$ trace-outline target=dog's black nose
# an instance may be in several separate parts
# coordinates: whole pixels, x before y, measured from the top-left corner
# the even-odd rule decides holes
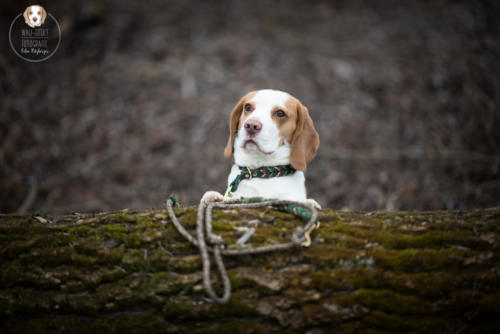
[[[246,130],[249,135],[254,135],[261,131],[262,127],[262,123],[256,120],[247,120],[244,125],[245,130]]]
[[[34,17],[32,18],[35,23],[37,21],[37,17]]]

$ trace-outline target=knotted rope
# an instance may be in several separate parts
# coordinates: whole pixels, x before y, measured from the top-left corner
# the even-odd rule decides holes
[[[240,200],[231,200],[220,202],[206,202],[201,199],[198,209],[196,227],[196,238],[187,232],[178,220],[174,212],[173,208],[176,203],[175,197],[171,196],[166,200],[167,211],[172,222],[175,227],[182,236],[199,249],[202,260],[203,268],[203,285],[206,292],[214,301],[222,304],[228,302],[231,295],[231,284],[221,255],[230,256],[234,256],[255,254],[259,254],[301,247],[307,247],[311,244],[310,234],[314,229],[319,227],[318,214],[317,210],[311,205],[299,202],[283,200],[268,200],[261,198],[244,198]],[[296,228],[293,233],[289,242],[257,247],[251,247],[244,249],[224,249],[224,240],[219,236],[212,233],[212,212],[214,208],[223,210],[236,209],[246,209],[261,208],[263,207],[273,207],[281,211],[292,213],[301,219],[306,222],[305,226]],[[223,290],[223,294],[220,298],[213,289],[210,277],[210,259],[209,252],[213,253],[214,259],[222,282]]]

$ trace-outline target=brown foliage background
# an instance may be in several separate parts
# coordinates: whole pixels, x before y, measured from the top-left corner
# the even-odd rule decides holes
[[[325,206],[336,209],[369,210],[445,209],[498,206],[500,202],[500,59],[500,7],[498,1],[113,1],[53,1],[38,2],[60,21],[63,41],[56,55],[43,63],[28,63],[16,57],[7,44],[10,21],[32,2],[14,1],[0,4],[0,97],[0,211],[44,211],[61,212],[160,207],[168,194],[175,193],[184,203],[195,204],[206,189],[224,191],[231,162],[222,158],[230,111],[241,95],[253,89],[271,88],[289,91],[307,105],[322,139],[319,154],[307,170],[308,194]]]

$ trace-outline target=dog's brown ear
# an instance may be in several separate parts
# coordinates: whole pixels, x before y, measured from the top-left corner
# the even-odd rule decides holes
[[[25,10],[23,14],[23,15],[25,19],[25,23],[27,24],[31,23],[29,21],[28,11],[29,12],[31,6],[28,6]]]
[[[42,12],[41,24],[43,24],[45,20],[47,15],[46,10],[42,7],[40,7]]]
[[[309,162],[313,159],[319,146],[319,136],[314,127],[314,125],[307,108],[297,101],[297,123],[295,131],[293,135],[291,143],[290,162],[293,167],[298,170],[305,171]]]
[[[229,128],[230,128],[230,132],[227,144],[224,150],[224,157],[227,158],[231,157],[233,150],[233,144],[236,133],[239,126],[239,121],[241,114],[243,110],[243,105],[246,100],[251,93],[249,93],[239,100],[239,101],[233,109],[231,114]]]

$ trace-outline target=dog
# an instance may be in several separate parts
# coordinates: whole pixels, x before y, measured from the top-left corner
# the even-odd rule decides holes
[[[232,111],[229,124],[229,137],[223,154],[227,158],[234,156],[234,163],[228,177],[228,187],[224,196],[214,191],[208,192],[202,197],[208,201],[220,201],[231,198],[252,197],[258,197],[306,202],[320,209],[320,205],[315,201],[306,197],[305,178],[304,173],[307,167],[316,154],[320,142],[319,137],[307,108],[296,98],[285,92],[276,90],[266,89],[251,92],[242,97]],[[255,177],[260,169],[265,175],[269,167],[279,166],[274,171],[284,176],[267,178]],[[234,191],[234,180],[242,173],[250,174],[240,182]]]
[[[42,25],[45,21],[47,14],[45,10],[42,6],[36,5],[31,5],[26,8],[23,15],[25,19],[25,23],[31,27],[32,28],[38,27]]]

